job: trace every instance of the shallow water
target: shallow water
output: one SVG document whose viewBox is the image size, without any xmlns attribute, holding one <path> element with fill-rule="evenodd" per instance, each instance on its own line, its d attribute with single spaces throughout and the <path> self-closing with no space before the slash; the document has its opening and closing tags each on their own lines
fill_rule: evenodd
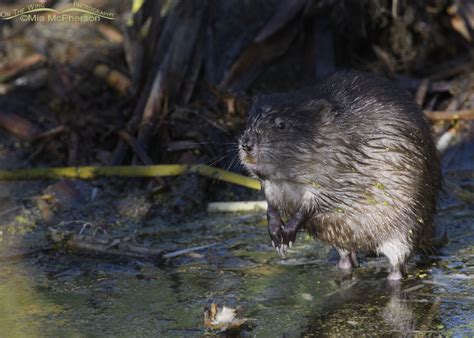
<svg viewBox="0 0 474 338">
<path fill-rule="evenodd" d="M 474 335 L 474 253 L 472 224 L 474 210 L 467 208 L 453 208 L 441 215 L 441 221 L 448 225 L 451 241 L 438 256 L 423 261 L 416 257 L 411 259 L 408 276 L 398 287 L 385 282 L 387 261 L 383 258 L 365 258 L 352 275 L 343 274 L 335 268 L 336 256 L 330 249 L 301 234 L 286 259 L 280 259 L 270 246 L 263 215 L 212 215 L 212 222 L 205 219 L 186 227 L 185 240 L 178 226 L 164 233 L 159 241 L 188 247 L 217 242 L 217 246 L 174 258 L 165 262 L 153 262 L 137 259 L 100 259 L 63 253 L 41 254 L 26 260 L 2 262 L 0 269 L 0 336 L 193 336 L 206 334 L 203 324 L 203 309 L 212 302 L 233 307 L 241 307 L 242 315 L 251 319 L 239 334 L 243 336 L 318 336 L 322 334 L 347 335 L 411 334 L 426 333 L 451 334 L 462 336 Z"/>
</svg>

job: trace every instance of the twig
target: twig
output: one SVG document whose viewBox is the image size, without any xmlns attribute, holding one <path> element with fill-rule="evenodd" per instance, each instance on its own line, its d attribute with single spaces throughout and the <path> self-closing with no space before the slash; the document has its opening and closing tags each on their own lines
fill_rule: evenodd
<svg viewBox="0 0 474 338">
<path fill-rule="evenodd" d="M 179 250 L 169 253 L 163 255 L 163 258 L 170 259 L 168 258 L 173 258 L 177 256 L 200 250 L 216 246 L 224 243 L 213 243 L 207 245 L 195 247 L 188 248 Z"/>
<path fill-rule="evenodd" d="M 6 64 L 0 67 L 0 76 L 7 79 L 24 70 L 42 62 L 45 61 L 45 57 L 40 54 L 34 54 L 17 61 Z"/>
<path fill-rule="evenodd" d="M 121 256 L 136 257 L 144 258 L 145 257 L 160 256 L 164 252 L 160 249 L 156 249 L 124 242 L 123 241 L 113 242 L 117 240 L 104 240 L 96 238 L 92 236 L 76 235 L 71 232 L 66 231 L 64 232 L 51 228 L 49 228 L 50 234 L 52 240 L 57 243 L 64 243 L 66 247 L 73 250 L 88 251 L 105 254 Z"/>
<path fill-rule="evenodd" d="M 410 287 L 406 289 L 402 290 L 402 292 L 407 293 L 415 291 L 421 289 L 425 287 L 425 285 L 421 284 L 417 284 L 417 285 Z"/>
<path fill-rule="evenodd" d="M 207 208 L 207 212 L 235 212 L 244 211 L 263 210 L 267 210 L 267 201 L 242 201 L 240 202 L 210 202 Z"/>
<path fill-rule="evenodd" d="M 151 139 L 152 133 L 156 126 L 160 114 L 167 111 L 163 109 L 166 98 L 166 91 L 164 87 L 163 79 L 163 75 L 161 71 L 158 72 L 153 83 L 151 92 L 144 109 L 142 119 L 139 127 L 138 136 L 138 141 L 145 145 L 148 145 L 148 141 Z"/>
<path fill-rule="evenodd" d="M 77 235 L 69 231 L 60 231 L 56 229 L 50 228 L 50 235 L 52 240 L 57 243 L 64 243 L 69 249 L 83 251 L 88 251 L 105 254 L 123 256 L 144 258 L 158 256 L 167 259 L 173 258 L 182 255 L 192 252 L 205 249 L 222 244 L 226 242 L 208 244 L 206 245 L 182 249 L 165 254 L 163 254 L 163 250 L 130 243 L 131 237 L 127 236 L 121 238 L 117 238 L 109 240 L 99 239 L 94 236 L 82 235 L 83 230 Z"/>
<path fill-rule="evenodd" d="M 97 30 L 110 42 L 117 44 L 122 44 L 124 39 L 123 38 L 123 34 L 114 27 L 112 25 L 106 24 L 98 24 L 97 26 Z"/>
<path fill-rule="evenodd" d="M 45 132 L 43 132 L 37 135 L 36 138 L 37 139 L 42 139 L 51 138 L 59 134 L 63 133 L 66 129 L 67 128 L 63 125 L 60 125 L 60 126 L 53 128 Z"/>
<path fill-rule="evenodd" d="M 393 18 L 398 18 L 398 0 L 392 0 L 392 7 L 391 9 Z"/>
<path fill-rule="evenodd" d="M 431 120 L 433 121 L 446 120 L 474 120 L 474 109 L 465 109 L 467 110 L 449 111 L 424 111 L 425 115 Z"/>
<path fill-rule="evenodd" d="M 0 180 L 25 180 L 48 179 L 66 178 L 75 179 L 94 179 L 98 177 L 107 177 L 111 176 L 128 177 L 143 177 L 172 176 L 181 175 L 188 172 L 197 173 L 203 176 L 232 183 L 254 189 L 261 190 L 260 182 L 255 179 L 228 171 L 204 165 L 194 165 L 172 164 L 170 165 L 155 165 L 133 166 L 93 166 L 71 167 L 41 168 L 6 170 L 0 170 Z"/>
<path fill-rule="evenodd" d="M 428 79 L 423 79 L 420 83 L 417 90 L 415 97 L 415 101 L 417 102 L 420 107 L 422 107 L 430 84 Z"/>
<path fill-rule="evenodd" d="M 104 64 L 100 64 L 95 67 L 94 71 L 94 75 L 105 80 L 109 86 L 113 88 L 123 95 L 126 95 L 129 91 L 132 85 L 132 81 L 128 77 L 122 73 L 116 70 L 110 68 Z"/>
<path fill-rule="evenodd" d="M 38 127 L 28 120 L 16 114 L 3 112 L 0 111 L 0 127 L 6 130 L 10 133 L 23 140 L 32 141 L 41 133 Z"/>
</svg>

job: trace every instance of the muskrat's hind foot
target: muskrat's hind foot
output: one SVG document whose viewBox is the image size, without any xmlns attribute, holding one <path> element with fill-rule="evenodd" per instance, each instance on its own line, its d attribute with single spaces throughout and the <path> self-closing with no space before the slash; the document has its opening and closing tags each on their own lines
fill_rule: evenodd
<svg viewBox="0 0 474 338">
<path fill-rule="evenodd" d="M 349 270 L 355 267 L 359 266 L 356 253 L 353 249 L 350 253 L 348 250 L 347 250 L 336 248 L 340 256 L 339 263 L 338 261 L 337 267 L 344 270 Z"/>
<path fill-rule="evenodd" d="M 402 279 L 403 275 L 400 268 L 397 268 L 393 269 L 392 267 L 392 269 L 388 275 L 387 279 L 391 281 L 398 281 Z"/>
<path fill-rule="evenodd" d="M 350 270 L 353 268 L 352 263 L 349 257 L 350 256 L 343 256 L 345 257 L 341 257 L 337 265 L 338 268 L 341 269 L 346 270 Z"/>
<path fill-rule="evenodd" d="M 403 275 L 406 271 L 405 263 L 410 253 L 410 247 L 406 243 L 406 241 L 400 240 L 390 240 L 382 244 L 378 249 L 379 252 L 385 255 L 388 259 L 390 263 L 391 267 L 390 272 L 387 279 L 393 281 L 397 281 L 403 278 Z"/>
<path fill-rule="evenodd" d="M 406 273 L 406 267 L 405 263 L 401 263 L 395 266 L 392 266 L 387 278 L 390 281 L 400 281 Z"/>
</svg>

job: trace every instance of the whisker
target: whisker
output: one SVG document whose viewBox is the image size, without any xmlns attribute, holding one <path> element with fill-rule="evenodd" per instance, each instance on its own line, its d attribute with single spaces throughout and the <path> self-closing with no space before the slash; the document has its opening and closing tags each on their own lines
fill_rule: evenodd
<svg viewBox="0 0 474 338">
<path fill-rule="evenodd" d="M 216 176 L 212 181 L 209 188 L 212 190 L 216 182 L 221 180 L 221 176 Z M 225 170 L 228 171 L 232 166 L 238 159 L 238 154 L 236 154 L 232 160 L 230 164 Z"/>
</svg>

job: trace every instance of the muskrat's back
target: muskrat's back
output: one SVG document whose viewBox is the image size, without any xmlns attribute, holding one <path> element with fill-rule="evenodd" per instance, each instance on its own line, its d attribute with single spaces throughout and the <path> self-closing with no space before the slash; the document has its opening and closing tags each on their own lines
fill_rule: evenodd
<svg viewBox="0 0 474 338">
<path fill-rule="evenodd" d="M 405 261 L 415 245 L 427 243 L 431 237 L 433 215 L 436 210 L 436 200 L 440 185 L 440 165 L 429 126 L 423 114 L 409 95 L 387 80 L 365 73 L 346 71 L 334 74 L 316 86 L 292 93 L 263 96 L 256 100 L 251 111 L 247 128 L 241 140 L 241 157 L 248 170 L 261 179 L 270 208 L 275 207 L 274 219 L 279 215 L 289 219 L 290 225 L 280 225 L 281 230 L 270 229 L 272 240 L 278 239 L 277 248 L 291 243 L 292 234 L 285 234 L 285 229 L 294 228 L 293 224 L 299 223 L 317 238 L 336 247 L 341 255 L 341 261 L 352 253 L 352 264 L 357 250 L 373 250 L 386 255 L 392 264 L 391 278 L 397 279 Z M 347 268 L 346 262 L 339 266 Z M 300 222 L 291 219 L 299 217 Z"/>
<path fill-rule="evenodd" d="M 339 198 L 338 213 L 349 212 L 341 218 L 353 215 L 352 219 L 344 221 L 351 228 L 355 237 L 361 236 L 357 246 L 362 249 L 392 238 L 401 234 L 410 234 L 408 241 L 430 239 L 433 215 L 436 210 L 436 200 L 440 185 L 440 164 L 429 126 L 422 112 L 409 95 L 387 80 L 371 75 L 352 72 L 342 72 L 334 75 L 315 88 L 316 92 L 334 108 L 335 114 L 334 121 L 320 130 L 320 134 L 328 134 L 333 136 L 326 149 L 320 149 L 320 155 L 327 158 L 326 179 L 329 187 L 328 193 Z M 314 226 L 321 239 L 331 235 Z M 338 149 L 330 149 L 333 144 Z"/>
</svg>

